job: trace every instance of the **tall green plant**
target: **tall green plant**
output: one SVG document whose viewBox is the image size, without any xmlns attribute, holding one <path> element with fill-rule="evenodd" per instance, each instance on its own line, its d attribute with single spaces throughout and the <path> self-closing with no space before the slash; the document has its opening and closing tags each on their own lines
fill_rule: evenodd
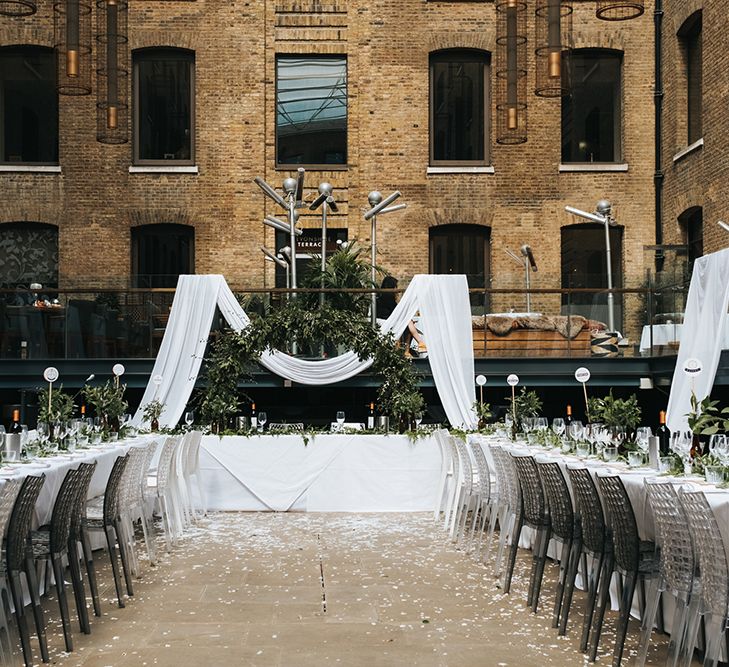
<svg viewBox="0 0 729 667">
<path fill-rule="evenodd" d="M 627 431 L 632 431 L 640 425 L 642 413 L 635 393 L 626 399 L 615 398 L 610 390 L 609 394 L 603 398 L 593 397 L 588 398 L 588 410 L 591 421 L 595 423 L 602 423 L 609 427 L 625 429 Z"/>
<path fill-rule="evenodd" d="M 49 392 L 48 388 L 44 388 L 39 391 L 39 408 L 38 421 L 45 422 L 68 421 L 72 416 L 75 408 L 72 396 L 63 393 L 63 385 L 59 385 L 51 394 L 51 402 L 49 411 Z"/>
<path fill-rule="evenodd" d="M 124 397 L 126 389 L 126 384 L 121 384 L 117 385 L 115 381 L 110 379 L 102 385 L 96 386 L 85 385 L 82 392 L 87 402 L 94 406 L 99 416 L 109 419 L 118 419 L 126 413 L 128 404 Z"/>
</svg>

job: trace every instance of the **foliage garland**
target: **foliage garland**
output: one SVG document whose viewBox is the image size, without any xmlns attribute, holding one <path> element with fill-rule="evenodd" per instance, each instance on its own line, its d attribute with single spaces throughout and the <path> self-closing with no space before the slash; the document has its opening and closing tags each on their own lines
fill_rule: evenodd
<svg viewBox="0 0 729 667">
<path fill-rule="evenodd" d="M 423 410 L 424 401 L 418 387 L 418 375 L 406 356 L 403 348 L 397 346 L 392 334 L 382 334 L 363 318 L 328 304 L 312 309 L 303 300 L 291 299 L 287 304 L 263 317 L 254 315 L 249 326 L 241 333 L 226 331 L 213 343 L 206 370 L 206 388 L 200 399 L 200 408 L 204 422 L 224 428 L 226 418 L 237 414 L 240 404 L 237 387 L 239 378 L 250 373 L 261 353 L 278 349 L 286 349 L 295 342 L 299 350 L 310 350 L 343 348 L 354 350 L 360 359 L 373 358 L 373 371 L 383 378 L 377 397 L 379 410 L 397 420 L 409 419 L 414 413 Z"/>
</svg>

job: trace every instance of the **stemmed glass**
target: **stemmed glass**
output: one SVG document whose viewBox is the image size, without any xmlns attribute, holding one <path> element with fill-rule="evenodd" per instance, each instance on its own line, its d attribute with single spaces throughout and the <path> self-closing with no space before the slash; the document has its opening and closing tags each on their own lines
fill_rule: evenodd
<svg viewBox="0 0 729 667">
<path fill-rule="evenodd" d="M 582 439 L 584 432 L 584 426 L 580 420 L 575 420 L 570 423 L 569 428 L 569 434 L 572 439 L 577 441 Z"/>
<path fill-rule="evenodd" d="M 423 414 L 421 412 L 417 412 L 414 414 L 414 418 L 416 426 L 416 430 L 418 430 L 423 418 Z"/>
<path fill-rule="evenodd" d="M 0 424 L 0 448 L 1 450 L 4 444 L 6 434 L 6 430 L 4 425 Z"/>
<path fill-rule="evenodd" d="M 684 475 L 690 475 L 692 471 L 691 461 L 690 456 L 692 440 L 692 434 L 688 432 L 677 431 L 671 434 L 671 449 L 681 457 L 684 465 Z"/>
<path fill-rule="evenodd" d="M 729 462 L 729 440 L 725 434 L 715 434 L 710 437 L 709 446 L 709 450 L 725 467 Z"/>
<path fill-rule="evenodd" d="M 58 451 L 66 435 L 66 423 L 63 421 L 56 421 L 54 425 L 54 451 Z"/>
<path fill-rule="evenodd" d="M 650 427 L 639 427 L 636 431 L 636 441 L 640 450 L 644 453 L 648 453 L 649 439 L 652 436 L 652 431 Z"/>
<path fill-rule="evenodd" d="M 566 427 L 564 419 L 560 417 L 552 419 L 552 431 L 556 434 L 561 441 L 564 433 L 565 433 Z"/>
<path fill-rule="evenodd" d="M 261 432 L 264 431 L 264 428 L 267 421 L 267 415 L 265 411 L 259 411 L 258 414 L 258 427 Z"/>
<path fill-rule="evenodd" d="M 343 411 L 337 411 L 336 416 L 336 420 L 338 423 L 338 430 L 341 430 L 343 424 L 345 420 L 345 412 Z"/>
<path fill-rule="evenodd" d="M 188 429 L 191 428 L 191 427 L 194 422 L 194 412 L 192 411 L 186 411 L 184 419 Z M 259 415 L 259 422 L 261 418 Z"/>
</svg>

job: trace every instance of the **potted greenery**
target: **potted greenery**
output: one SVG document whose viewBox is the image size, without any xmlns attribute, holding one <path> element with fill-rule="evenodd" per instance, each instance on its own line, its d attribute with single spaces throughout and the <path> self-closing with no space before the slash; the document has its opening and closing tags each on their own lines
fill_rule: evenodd
<svg viewBox="0 0 729 667">
<path fill-rule="evenodd" d="M 143 417 L 145 421 L 150 423 L 150 429 L 153 433 L 159 430 L 159 418 L 164 409 L 164 405 L 156 398 L 145 405 L 143 411 Z"/>
<path fill-rule="evenodd" d="M 511 414 L 517 416 L 512 425 L 512 436 L 515 440 L 517 433 L 523 432 L 523 419 L 537 417 L 540 413 L 542 409 L 542 401 L 534 390 L 527 390 L 526 387 L 522 387 L 520 392 L 514 396 L 513 402 L 510 396 L 508 400 L 512 403 L 511 410 Z"/>
<path fill-rule="evenodd" d="M 492 412 L 490 408 L 490 404 L 479 401 L 473 403 L 473 408 L 478 418 L 477 428 L 479 431 L 484 429 L 492 416 Z"/>
<path fill-rule="evenodd" d="M 602 423 L 612 431 L 621 431 L 626 435 L 619 448 L 624 451 L 636 449 L 635 438 L 635 430 L 640 425 L 642 412 L 635 394 L 631 394 L 627 399 L 615 398 L 611 392 L 603 398 L 594 397 L 588 398 L 588 415 L 591 423 Z"/>
<path fill-rule="evenodd" d="M 82 392 L 87 402 L 93 404 L 102 422 L 102 429 L 105 433 L 112 432 L 118 432 L 119 428 L 119 421 L 122 416 L 127 411 L 128 404 L 124 399 L 124 394 L 127 386 L 123 384 L 118 384 L 113 380 L 109 380 L 103 385 L 94 387 L 87 385 L 83 388 Z"/>
<path fill-rule="evenodd" d="M 46 422 L 50 425 L 56 422 L 68 421 L 72 417 L 74 410 L 73 398 L 62 391 L 63 387 L 62 385 L 51 393 L 50 407 L 49 404 L 49 392 L 48 388 L 41 389 L 39 393 L 39 408 L 38 421 L 42 422 Z"/>
</svg>

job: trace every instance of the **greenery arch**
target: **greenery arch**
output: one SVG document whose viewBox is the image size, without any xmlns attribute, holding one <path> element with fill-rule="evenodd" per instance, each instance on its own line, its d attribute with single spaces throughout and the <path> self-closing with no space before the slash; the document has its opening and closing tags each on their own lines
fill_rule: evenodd
<svg viewBox="0 0 729 667">
<path fill-rule="evenodd" d="M 423 409 L 424 401 L 418 385 L 418 376 L 404 350 L 390 333 L 384 335 L 359 314 L 327 304 L 319 305 L 317 295 L 313 295 L 317 300 L 315 308 L 307 298 L 291 299 L 282 307 L 263 316 L 252 315 L 251 324 L 242 332 L 226 331 L 213 343 L 206 367 L 206 388 L 199 402 L 204 422 L 220 427 L 239 411 L 238 380 L 248 374 L 264 351 L 283 350 L 294 342 L 299 350 L 311 350 L 344 348 L 356 352 L 361 360 L 373 358 L 372 369 L 383 378 L 376 397 L 380 413 L 389 415 L 396 423 L 408 419 L 415 413 Z"/>
</svg>

